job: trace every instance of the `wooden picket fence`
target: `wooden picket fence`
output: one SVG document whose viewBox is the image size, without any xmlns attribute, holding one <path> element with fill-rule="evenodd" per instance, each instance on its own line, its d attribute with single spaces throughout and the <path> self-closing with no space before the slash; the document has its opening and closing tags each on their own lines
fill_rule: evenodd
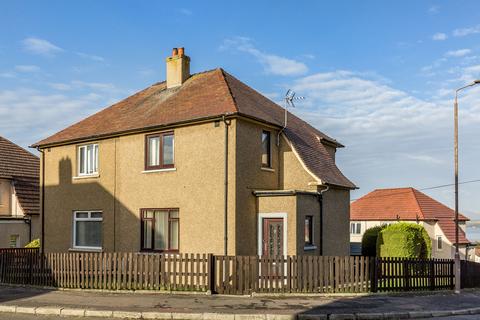
<svg viewBox="0 0 480 320">
<path fill-rule="evenodd" d="M 454 261 L 450 259 L 422 259 L 388 258 L 376 258 L 375 278 L 373 282 L 376 286 L 372 291 L 386 292 L 407 291 L 419 291 L 443 289 L 454 289 Z"/>
<path fill-rule="evenodd" d="M 211 254 L 165 254 L 143 253 L 93 253 L 89 252 L 49 253 L 42 255 L 36 249 L 0 249 L 0 283 L 87 289 L 130 290 L 208 291 L 223 294 L 280 293 L 330 293 L 395 292 L 421 290 L 454 289 L 454 275 L 453 260 L 439 259 L 420 259 L 378 258 L 358 256 L 288 256 L 272 257 L 250 256 L 215 256 Z M 479 264 L 465 265 L 466 273 L 480 273 Z M 480 277 L 476 276 L 480 285 Z"/>
<path fill-rule="evenodd" d="M 461 264 L 461 287 L 464 288 L 479 288 L 480 286 L 480 263 L 476 263 L 471 261 L 463 261 L 462 259 Z"/>
</svg>

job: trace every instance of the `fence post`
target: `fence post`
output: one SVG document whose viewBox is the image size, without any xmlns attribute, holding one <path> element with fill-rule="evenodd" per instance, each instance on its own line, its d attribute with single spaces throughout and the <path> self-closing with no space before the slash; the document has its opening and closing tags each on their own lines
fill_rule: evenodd
<svg viewBox="0 0 480 320">
<path fill-rule="evenodd" d="M 208 278 L 208 289 L 212 295 L 213 294 L 215 293 L 215 280 L 216 276 L 215 271 L 215 258 L 213 254 L 209 253 L 208 256 L 207 260 L 208 268 L 207 276 Z"/>
<path fill-rule="evenodd" d="M 370 288 L 371 292 L 377 292 L 378 288 L 378 264 L 377 257 L 371 257 L 370 260 L 371 267 L 370 270 L 370 281 L 371 285 Z"/>
<path fill-rule="evenodd" d="M 430 290 L 435 290 L 435 263 L 434 259 L 431 259 L 429 260 L 430 264 Z"/>
<path fill-rule="evenodd" d="M 410 282 L 409 271 L 409 267 L 408 260 L 405 258 L 403 258 L 403 264 L 404 282 L 404 291 L 409 291 L 410 289 Z"/>
</svg>

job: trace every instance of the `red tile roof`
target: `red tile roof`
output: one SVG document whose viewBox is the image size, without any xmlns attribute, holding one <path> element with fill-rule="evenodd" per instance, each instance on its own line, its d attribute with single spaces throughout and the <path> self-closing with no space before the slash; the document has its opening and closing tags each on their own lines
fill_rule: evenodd
<svg viewBox="0 0 480 320">
<path fill-rule="evenodd" d="M 413 188 L 396 188 L 394 189 L 378 189 L 369 193 L 351 204 L 350 219 L 354 221 L 373 220 L 381 221 L 394 220 L 418 221 L 432 220 L 436 220 L 449 241 L 455 243 L 455 225 L 454 220 L 455 214 L 453 210 L 419 191 Z M 459 243 L 470 243 L 463 232 L 460 228 L 459 237 Z M 459 213 L 459 220 L 464 221 L 470 220 L 465 216 Z"/>
<path fill-rule="evenodd" d="M 0 136 L 0 178 L 5 178 L 13 180 L 16 194 L 20 204 L 25 214 L 39 214 L 39 158 L 12 142 Z"/>
<path fill-rule="evenodd" d="M 34 146 L 47 146 L 64 143 L 71 143 L 84 139 L 94 139 L 124 133 L 143 131 L 170 125 L 226 115 L 239 115 L 249 117 L 281 127 L 284 121 L 284 109 L 220 68 L 214 70 L 192 75 L 182 86 L 167 89 L 165 82 L 157 83 L 83 120 L 45 139 L 34 144 Z M 341 147 L 342 145 L 289 112 L 288 127 L 283 131 L 306 166 L 322 183 L 351 188 L 356 186 L 344 176 L 335 164 L 322 141 Z"/>
</svg>

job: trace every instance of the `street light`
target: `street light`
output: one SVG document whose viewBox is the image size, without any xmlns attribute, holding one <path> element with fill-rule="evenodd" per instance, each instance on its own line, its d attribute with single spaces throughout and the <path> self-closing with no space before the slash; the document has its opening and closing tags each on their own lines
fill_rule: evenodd
<svg viewBox="0 0 480 320">
<path fill-rule="evenodd" d="M 460 268 L 459 241 L 459 235 L 458 214 L 459 216 L 458 191 L 459 187 L 458 182 L 458 94 L 461 90 L 480 84 L 480 80 L 475 80 L 470 84 L 460 88 L 455 91 L 454 112 L 454 144 L 455 178 L 455 293 L 460 293 Z"/>
</svg>

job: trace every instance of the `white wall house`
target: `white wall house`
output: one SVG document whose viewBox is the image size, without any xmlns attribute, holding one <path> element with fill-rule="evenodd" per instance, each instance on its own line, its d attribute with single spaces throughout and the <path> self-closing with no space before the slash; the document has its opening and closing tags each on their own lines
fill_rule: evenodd
<svg viewBox="0 0 480 320">
<path fill-rule="evenodd" d="M 14 248 L 23 247 L 34 238 L 38 237 L 39 233 L 38 229 L 40 225 L 39 221 L 39 158 L 4 138 L 0 137 L 0 248 Z"/>
<path fill-rule="evenodd" d="M 351 204 L 350 225 L 350 231 L 351 253 L 355 255 L 361 255 L 361 243 L 363 235 L 367 229 L 376 226 L 401 222 L 408 222 L 420 224 L 424 227 L 429 235 L 432 242 L 432 258 L 453 258 L 455 251 L 455 234 L 454 211 L 444 205 L 413 188 L 397 188 L 395 189 L 378 189 L 373 191 L 361 198 Z M 468 240 L 465 234 L 467 217 L 460 215 L 459 222 L 460 230 L 459 234 L 460 254 L 462 259 L 465 259 L 466 249 L 470 242 Z"/>
</svg>

